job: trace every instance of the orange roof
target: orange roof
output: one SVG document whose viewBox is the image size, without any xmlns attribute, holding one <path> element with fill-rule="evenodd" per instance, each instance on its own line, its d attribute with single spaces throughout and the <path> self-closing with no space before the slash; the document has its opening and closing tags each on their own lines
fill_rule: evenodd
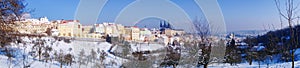
<svg viewBox="0 0 300 68">
<path fill-rule="evenodd" d="M 62 19 L 61 24 L 72 22 L 78 22 L 79 24 L 79 20 L 63 20 Z"/>
</svg>

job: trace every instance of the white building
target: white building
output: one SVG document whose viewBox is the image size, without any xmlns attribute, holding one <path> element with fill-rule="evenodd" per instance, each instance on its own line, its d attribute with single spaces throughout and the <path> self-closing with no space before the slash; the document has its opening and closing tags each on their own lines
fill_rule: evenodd
<svg viewBox="0 0 300 68">
<path fill-rule="evenodd" d="M 44 18 L 40 18 L 39 21 L 40 23 L 44 23 L 49 24 L 51 23 L 48 19 L 47 17 L 42 17 Z"/>
<path fill-rule="evenodd" d="M 34 19 L 26 19 L 20 22 L 30 22 L 34 25 L 43 24 L 50 24 L 51 23 L 48 19 L 47 17 L 42 17 L 44 18 Z"/>
<path fill-rule="evenodd" d="M 51 29 L 51 36 L 58 36 L 59 35 L 59 31 L 56 29 Z"/>
<path fill-rule="evenodd" d="M 105 34 L 112 34 L 113 35 L 118 34 L 118 31 L 115 23 L 108 23 L 104 22 L 103 24 L 105 28 Z"/>
<path fill-rule="evenodd" d="M 142 28 L 140 31 L 140 40 L 150 40 L 148 39 L 152 36 L 152 32 L 146 28 Z"/>
<path fill-rule="evenodd" d="M 99 34 L 105 34 L 105 28 L 103 24 L 95 24 L 93 28 L 94 32 L 94 33 Z"/>
</svg>

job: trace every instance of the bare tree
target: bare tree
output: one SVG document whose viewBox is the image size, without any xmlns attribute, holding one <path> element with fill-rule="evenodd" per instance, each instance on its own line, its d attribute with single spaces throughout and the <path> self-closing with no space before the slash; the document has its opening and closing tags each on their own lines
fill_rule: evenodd
<svg viewBox="0 0 300 68">
<path fill-rule="evenodd" d="M 64 55 L 63 50 L 60 50 L 60 54 L 59 52 L 57 56 L 56 55 L 56 59 L 60 64 L 60 68 L 62 68 L 62 67 L 64 63 Z"/>
<path fill-rule="evenodd" d="M 15 52 L 9 47 L 5 47 L 10 44 L 8 44 L 8 43 L 16 40 L 16 36 L 11 35 L 9 34 L 13 33 L 13 28 L 11 26 L 13 25 L 13 21 L 19 20 L 21 16 L 21 14 L 25 12 L 24 9 L 25 11 L 25 5 L 23 1 L 24 0 L 0 0 L 0 45 L 1 49 L 3 46 L 5 49 L 6 55 L 9 59 L 10 60 L 10 64 L 11 64 L 13 56 L 13 52 Z"/>
<path fill-rule="evenodd" d="M 77 61 L 79 64 L 79 68 L 80 68 L 82 64 L 85 64 L 85 57 L 84 59 L 85 55 L 85 51 L 82 49 L 79 54 L 78 61 Z"/>
<path fill-rule="evenodd" d="M 106 57 L 108 54 L 103 50 L 101 50 L 99 58 L 100 60 L 100 65 L 104 65 L 104 63 L 103 63 L 106 58 Z"/>
<path fill-rule="evenodd" d="M 12 60 L 13 56 L 14 58 L 13 52 L 16 52 L 14 50 L 6 47 L 5 49 L 6 55 L 7 56 L 9 61 L 10 61 L 9 66 L 10 67 L 12 63 L 13 58 Z"/>
<path fill-rule="evenodd" d="M 90 53 L 91 55 L 90 59 L 91 57 L 91 62 L 95 62 L 93 61 L 96 60 L 97 56 L 97 54 L 95 50 L 93 48 Z"/>
<path fill-rule="evenodd" d="M 200 65 L 204 65 L 204 68 L 207 68 L 208 64 L 212 61 L 210 57 L 211 49 L 211 41 L 210 43 L 209 38 L 210 34 L 211 36 L 209 26 L 207 22 L 201 18 L 200 19 L 196 19 L 193 21 L 195 32 L 196 42 L 199 49 L 200 47 L 200 50 L 198 50 L 198 63 L 196 64 Z M 200 38 L 200 41 L 196 39 L 199 38 Z"/>
<path fill-rule="evenodd" d="M 206 21 L 205 23 L 205 20 L 201 19 L 196 19 L 193 21 L 194 27 L 194 28 L 196 31 L 195 30 L 196 34 L 195 32 L 196 37 L 200 37 L 201 41 L 202 42 L 203 42 L 208 39 L 209 35 L 210 37 L 210 32 L 209 25 Z"/>
<path fill-rule="evenodd" d="M 73 59 L 73 55 L 69 53 L 69 54 L 64 55 L 64 60 L 63 58 L 64 63 L 70 66 L 72 66 Z"/>
<path fill-rule="evenodd" d="M 292 48 L 292 67 L 294 68 L 294 64 L 295 56 L 294 54 L 295 50 L 297 44 L 295 44 L 295 30 L 293 29 L 294 27 L 293 23 L 294 24 L 296 19 L 300 17 L 297 14 L 299 3 L 295 3 L 297 2 L 294 0 L 283 0 L 285 1 L 278 0 L 274 0 L 276 5 L 277 9 L 279 12 L 280 17 L 285 19 L 287 21 L 290 31 L 290 39 L 291 37 L 290 41 L 291 45 L 287 48 Z M 286 10 L 281 10 L 284 8 Z M 285 4 L 283 5 L 280 4 Z"/>
<path fill-rule="evenodd" d="M 0 38 L 1 45 L 0 43 L 1 47 L 7 46 L 6 45 L 10 42 L 12 42 L 15 37 L 13 37 L 10 35 L 9 34 L 13 32 L 13 28 L 11 26 L 13 23 L 13 21 L 20 19 L 21 14 L 25 12 L 24 11 L 25 5 L 23 4 L 23 0 L 0 0 L 0 28 L 0 36 L 1 40 Z M 11 50 L 6 50 L 9 51 L 10 51 Z M 7 52 L 9 53 L 11 52 Z"/>
<path fill-rule="evenodd" d="M 11 42 L 14 38 L 10 35 L 8 34 L 13 33 L 13 28 L 11 26 L 13 25 L 13 21 L 20 20 L 21 16 L 21 14 L 25 13 L 25 5 L 23 1 L 24 0 L 0 0 L 0 28 L 0 34 L 1 40 L 0 38 L 1 45 L 2 47 L 9 42 Z"/>
<path fill-rule="evenodd" d="M 52 59 L 50 59 L 50 54 L 48 54 L 52 51 L 52 47 L 46 46 L 44 50 L 45 50 L 43 54 L 42 54 L 44 58 L 44 59 L 47 63 L 48 61 Z"/>
</svg>

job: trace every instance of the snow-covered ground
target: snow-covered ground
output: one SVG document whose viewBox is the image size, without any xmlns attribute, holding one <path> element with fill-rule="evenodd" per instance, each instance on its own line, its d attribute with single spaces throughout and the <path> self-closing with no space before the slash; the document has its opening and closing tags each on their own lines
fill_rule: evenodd
<svg viewBox="0 0 300 68">
<path fill-rule="evenodd" d="M 131 48 L 133 52 L 142 51 L 153 51 L 161 49 L 162 49 L 166 46 L 159 44 L 151 44 L 143 43 L 141 44 L 131 44 Z"/>
<path fill-rule="evenodd" d="M 259 68 L 257 67 L 264 68 L 291 68 L 292 67 L 292 63 L 290 62 L 282 63 L 268 64 L 270 65 L 265 64 L 259 65 L 257 62 L 255 63 L 251 65 L 250 65 L 247 63 L 243 63 L 231 66 L 230 64 L 211 64 L 207 67 L 212 68 Z M 297 68 L 300 67 L 300 61 L 296 61 L 295 63 L 295 67 Z"/>
<path fill-rule="evenodd" d="M 107 54 L 106 58 L 103 63 L 104 63 L 106 67 L 113 68 L 119 68 L 123 64 L 127 62 L 133 60 L 124 59 L 120 57 L 110 54 L 109 50 L 112 46 L 112 45 L 106 42 L 97 42 L 79 41 L 73 40 L 75 41 L 71 41 L 71 43 L 67 43 L 63 41 L 57 41 L 53 38 L 46 37 L 42 37 L 42 40 L 48 41 L 45 44 L 45 46 L 51 46 L 53 49 L 53 51 L 49 53 L 52 54 L 56 51 L 58 52 L 62 52 L 65 54 L 71 53 L 70 54 L 74 55 L 75 59 L 75 61 L 77 61 L 79 56 L 78 56 L 82 49 L 83 50 L 85 51 L 85 55 L 90 55 L 92 49 L 96 51 L 97 53 L 97 50 L 103 51 Z M 34 50 L 31 48 L 35 45 L 32 42 L 37 40 L 37 38 L 32 38 L 24 37 L 23 40 L 27 44 L 19 44 L 11 43 L 11 47 L 13 48 L 20 49 L 15 51 L 15 54 L 19 54 L 16 58 L 12 58 L 12 64 L 10 64 L 10 62 L 6 56 L 0 52 L 0 68 L 9 68 L 7 67 L 16 68 L 22 68 L 23 66 L 23 60 L 22 56 L 24 55 L 27 56 L 26 60 L 26 64 L 30 64 L 30 68 L 59 68 L 60 66 L 59 62 L 55 61 L 51 61 L 47 63 L 43 61 L 39 61 L 38 58 L 33 58 L 35 57 L 30 56 L 29 52 Z M 264 68 L 268 67 L 273 68 L 290 68 L 291 66 L 291 62 L 281 63 L 273 63 L 268 65 L 266 64 L 259 65 L 257 62 L 253 62 L 252 66 L 247 63 L 242 63 L 232 66 L 229 64 L 224 63 L 218 64 L 211 64 L 210 63 L 209 68 L 255 68 L 260 67 Z M 161 49 L 162 49 L 166 46 L 159 44 L 131 44 L 130 47 L 131 47 L 131 51 L 153 51 Z M 94 68 L 95 64 L 99 62 L 94 62 L 94 64 L 92 63 L 80 66 L 82 68 Z M 68 66 L 64 65 L 63 68 L 79 68 L 79 65 L 79 64 L 75 62 L 71 65 L 73 66 Z M 295 64 L 296 67 L 300 67 L 300 61 L 296 61 Z M 300 49 L 296 49 L 295 55 L 300 54 Z M 179 68 L 185 66 L 181 65 L 178 65 Z M 118 46 L 116 46 L 112 48 L 113 52 L 115 48 Z M 298 55 L 296 59 L 300 56 Z"/>
<path fill-rule="evenodd" d="M 67 43 L 63 41 L 55 41 L 55 38 L 43 37 L 40 39 L 48 41 L 46 43 L 45 41 L 45 46 L 51 46 L 53 49 L 53 51 L 49 53 L 52 54 L 56 51 L 57 53 L 62 52 L 65 54 L 70 54 L 74 55 L 75 59 L 75 62 L 76 62 L 79 54 L 81 50 L 83 50 L 85 51 L 85 55 L 90 55 L 92 49 L 97 52 L 97 50 L 102 51 L 102 50 L 107 54 L 106 58 L 103 63 L 107 65 L 107 67 L 111 67 L 116 68 L 114 67 L 119 67 L 125 62 L 129 60 L 123 59 L 121 58 L 113 55 L 108 52 L 112 45 L 106 42 L 95 42 L 81 41 L 77 41 L 75 40 L 70 43 Z M 46 65 L 46 68 L 52 67 L 53 68 L 59 68 L 60 65 L 59 62 L 55 61 L 46 63 L 43 61 L 38 61 L 38 59 L 29 56 L 28 52 L 33 51 L 32 47 L 34 46 L 33 42 L 31 41 L 36 41 L 37 39 L 38 38 L 34 38 L 22 37 L 23 41 L 27 43 L 25 44 L 19 44 L 11 43 L 13 49 L 14 48 L 18 48 L 21 50 L 15 53 L 19 53 L 28 56 L 28 59 L 25 61 L 28 61 L 28 63 L 33 63 L 29 65 L 32 68 L 45 68 Z M 22 68 L 24 65 L 21 63 L 23 58 L 19 57 L 13 58 L 13 62 L 11 66 L 9 66 L 9 62 L 7 57 L 4 55 L 0 55 L 0 68 L 3 67 Z M 63 67 L 70 68 L 79 68 L 78 63 L 77 63 L 73 63 L 72 66 L 68 66 L 64 65 Z M 96 65 L 90 63 L 90 64 L 80 66 L 83 67 L 94 68 L 92 67 Z M 108 65 L 106 64 L 110 64 L 113 63 L 113 65 Z M 112 50 L 114 49 L 116 48 L 112 48 Z"/>
</svg>

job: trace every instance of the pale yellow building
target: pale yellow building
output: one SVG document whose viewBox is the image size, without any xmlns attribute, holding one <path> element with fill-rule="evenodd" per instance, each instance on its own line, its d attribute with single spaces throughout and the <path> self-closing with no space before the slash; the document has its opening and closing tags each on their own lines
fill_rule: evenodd
<svg viewBox="0 0 300 68">
<path fill-rule="evenodd" d="M 140 29 L 137 27 L 125 27 L 125 36 L 124 34 L 125 40 L 139 41 L 140 39 Z"/>
<path fill-rule="evenodd" d="M 115 24 L 113 23 L 103 23 L 105 29 L 104 33 L 105 31 L 105 35 L 109 34 L 113 34 L 113 35 L 117 34 L 118 30 L 117 32 L 117 28 Z"/>
<path fill-rule="evenodd" d="M 93 29 L 93 33 L 100 34 L 105 34 L 105 28 L 103 24 L 94 24 Z"/>
<path fill-rule="evenodd" d="M 172 36 L 177 35 L 175 34 L 181 35 L 185 34 L 184 30 L 180 29 L 172 30 L 174 29 L 165 29 L 165 31 L 164 31 L 167 36 Z"/>
<path fill-rule="evenodd" d="M 140 39 L 140 29 L 137 27 L 132 27 L 132 36 L 131 34 L 132 40 L 134 40 L 136 41 Z"/>
<path fill-rule="evenodd" d="M 92 30 L 93 26 L 82 26 L 82 36 L 80 37 L 88 38 L 92 38 L 93 36 L 88 35 L 92 33 Z"/>
<path fill-rule="evenodd" d="M 175 31 L 175 33 L 177 33 L 179 35 L 184 35 L 185 33 L 186 32 L 182 29 L 177 29 L 173 31 Z"/>
<path fill-rule="evenodd" d="M 82 35 L 82 26 L 79 22 L 78 20 L 62 20 L 58 25 L 59 36 L 64 37 L 81 37 Z"/>
<path fill-rule="evenodd" d="M 82 32 L 83 34 L 87 34 L 92 33 L 92 30 L 93 26 L 82 26 Z"/>
<path fill-rule="evenodd" d="M 123 35 L 124 39 L 128 41 L 133 39 L 131 37 L 132 31 L 131 27 L 125 27 L 124 30 L 125 30 L 125 34 Z"/>
<path fill-rule="evenodd" d="M 121 35 L 125 34 L 125 27 L 124 26 L 120 24 L 116 24 L 117 30 L 118 30 L 118 34 Z"/>
<path fill-rule="evenodd" d="M 174 30 L 170 29 L 165 29 L 165 31 L 164 32 L 166 36 L 172 36 L 176 34 Z"/>
<path fill-rule="evenodd" d="M 82 29 L 82 34 L 81 38 L 100 38 L 104 35 L 99 34 L 101 33 L 96 33 L 92 30 L 94 30 L 94 26 L 83 26 Z"/>
</svg>

